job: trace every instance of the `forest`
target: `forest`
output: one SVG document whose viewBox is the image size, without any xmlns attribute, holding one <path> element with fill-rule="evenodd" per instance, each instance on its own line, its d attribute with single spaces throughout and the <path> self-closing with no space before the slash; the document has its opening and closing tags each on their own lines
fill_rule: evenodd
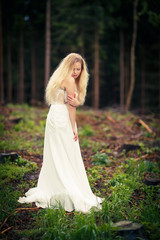
<svg viewBox="0 0 160 240">
<path fill-rule="evenodd" d="M 118 107 L 122 111 L 135 110 L 144 114 L 150 112 L 158 112 L 160 108 L 160 36 L 159 28 L 160 24 L 160 13 L 159 15 L 160 4 L 159 0 L 79 0 L 52 0 L 42 1 L 34 0 L 17 0 L 13 1 L 5 0 L 0 0 L 0 73 L 1 103 L 28 103 L 33 105 L 44 103 L 44 93 L 45 87 L 50 77 L 62 58 L 71 52 L 76 52 L 81 54 L 85 59 L 87 63 L 90 75 L 87 98 L 85 105 L 95 109 L 111 107 Z"/>
<path fill-rule="evenodd" d="M 22 0 L 0 0 L 0 239 L 5 240 L 136 240 L 159 240 L 160 232 L 160 204 L 159 200 L 160 192 L 160 34 L 160 0 Z M 17 201 L 29 189 L 37 186 L 38 177 L 43 163 L 43 152 L 46 120 L 49 108 L 45 105 L 44 96 L 46 86 L 53 72 L 64 57 L 71 52 L 79 53 L 85 58 L 90 75 L 86 100 L 84 106 L 77 107 L 76 118 L 80 148 L 82 157 L 90 186 L 94 194 L 104 198 L 101 211 L 93 207 L 89 213 L 84 213 L 76 211 L 67 212 L 61 206 L 45 209 L 38 207 L 34 203 L 22 204 Z"/>
</svg>

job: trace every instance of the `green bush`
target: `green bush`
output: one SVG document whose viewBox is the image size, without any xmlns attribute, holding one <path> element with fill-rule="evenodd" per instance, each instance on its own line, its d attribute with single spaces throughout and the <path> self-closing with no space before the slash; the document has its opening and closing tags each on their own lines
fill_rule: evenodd
<svg viewBox="0 0 160 240">
<path fill-rule="evenodd" d="M 84 127 L 79 130 L 79 135 L 80 137 L 85 136 L 93 136 L 94 135 L 94 131 L 90 125 L 85 125 Z"/>
<path fill-rule="evenodd" d="M 83 138 L 82 140 L 81 138 L 80 145 L 82 148 L 86 148 L 89 147 L 89 140 L 85 138 Z"/>
<path fill-rule="evenodd" d="M 96 165 L 104 165 L 109 166 L 111 162 L 108 157 L 106 153 L 101 153 L 97 152 L 92 158 L 92 160 L 95 166 Z"/>
<path fill-rule="evenodd" d="M 0 122 L 0 136 L 3 136 L 4 132 L 4 124 Z"/>
</svg>

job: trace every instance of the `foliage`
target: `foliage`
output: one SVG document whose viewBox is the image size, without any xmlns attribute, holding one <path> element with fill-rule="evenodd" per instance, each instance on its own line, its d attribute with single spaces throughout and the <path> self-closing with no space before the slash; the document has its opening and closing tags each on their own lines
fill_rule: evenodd
<svg viewBox="0 0 160 240">
<path fill-rule="evenodd" d="M 80 145 L 82 148 L 86 148 L 89 147 L 89 143 L 88 139 L 83 138 L 80 143 Z"/>
<path fill-rule="evenodd" d="M 153 205 L 153 200 L 159 193 L 158 187 L 150 188 L 142 183 L 142 175 L 148 171 L 154 171 L 144 165 L 142 160 L 138 165 L 132 158 L 128 163 L 121 166 L 113 176 L 112 180 L 107 180 L 107 182 L 110 193 L 108 197 L 106 197 L 102 205 L 102 211 L 94 211 L 94 209 L 88 214 L 86 214 L 75 212 L 68 214 L 63 210 L 61 206 L 57 209 L 47 209 L 38 213 L 37 218 L 37 222 L 39 225 L 39 230 L 43 236 L 39 239 L 74 239 L 72 240 L 81 239 L 118 239 L 118 236 L 115 235 L 115 231 L 113 227 L 113 222 L 125 219 L 128 219 L 142 223 L 147 231 L 153 239 L 158 239 L 159 231 L 159 213 L 157 209 L 159 202 L 157 197 Z M 103 174 L 103 168 L 96 166 L 88 170 L 89 178 L 92 183 L 99 180 L 100 176 L 102 181 L 104 181 Z M 141 199 L 135 202 L 132 197 L 137 191 L 141 194 Z M 155 168 L 157 172 L 157 167 L 155 164 Z"/>
<path fill-rule="evenodd" d="M 105 107 L 111 105 L 119 105 L 119 97 L 120 92 L 119 85 L 119 35 L 122 31 L 124 35 L 124 60 L 125 68 L 128 69 L 128 54 L 130 54 L 130 48 L 132 39 L 133 19 L 133 1 L 122 0 L 118 1 L 117 0 L 109 1 L 81 0 L 73 1 L 56 0 L 51 3 L 51 74 L 62 58 L 70 52 L 78 52 L 85 56 L 88 66 L 90 74 L 90 82 L 88 88 L 87 105 L 91 105 L 93 94 L 93 89 L 92 84 L 94 77 L 94 60 L 95 30 L 97 29 L 99 41 L 99 62 L 100 94 L 100 106 Z M 39 2 L 35 1 L 15 0 L 14 3 L 7 0 L 2 0 L 2 27 L 3 31 L 4 57 L 4 73 L 5 93 L 7 93 L 8 66 L 8 33 L 10 37 L 11 56 L 12 62 L 13 102 L 18 101 L 17 96 L 17 89 L 19 84 L 18 77 L 18 62 L 16 56 L 18 56 L 19 48 L 14 48 L 15 45 L 19 46 L 19 37 L 20 29 L 24 36 L 23 48 L 25 63 L 24 73 L 25 101 L 28 102 L 31 100 L 31 92 L 32 78 L 31 63 L 30 58 L 34 50 L 36 65 L 35 72 L 37 84 L 36 100 L 44 101 L 43 95 L 44 89 L 44 56 L 45 42 L 44 38 L 45 34 L 45 8 L 46 1 Z M 138 32 L 136 54 L 135 52 L 136 79 L 133 103 L 133 107 L 139 107 L 141 102 L 140 92 L 142 87 L 141 82 L 141 73 L 142 69 L 141 64 L 145 58 L 145 89 L 148 95 L 145 99 L 145 107 L 149 106 L 149 110 L 158 112 L 158 77 L 158 64 L 159 40 L 157 37 L 160 23 L 159 6 L 159 0 L 150 1 L 145 0 L 139 1 L 138 8 Z M 127 92 L 128 81 L 125 85 L 125 95 Z M 146 50 L 142 55 L 142 48 Z M 7 101 L 7 94 L 4 99 Z M 6 23 L 8 27 L 6 30 Z"/>
<path fill-rule="evenodd" d="M 14 213 L 14 210 L 17 206 L 17 202 L 19 194 L 19 192 L 15 190 L 15 186 L 14 188 L 15 183 L 20 182 L 21 182 L 23 186 L 22 189 L 25 189 L 23 188 L 27 186 L 23 184 L 23 179 L 25 175 L 25 174 L 30 173 L 38 169 L 36 164 L 29 161 L 25 160 L 20 157 L 11 162 L 9 158 L 6 158 L 4 163 L 0 163 L 0 213 L 1 211 L 0 218 L 0 222 L 2 223 L 6 217 L 10 214 Z M 11 222 L 13 220 L 14 216 L 14 214 L 11 218 Z M 21 186 L 21 184 L 19 184 L 19 189 Z"/>
<path fill-rule="evenodd" d="M 11 158 L 7 158 L 6 157 L 5 162 L 6 163 L 0 164 L 0 178 L 1 186 L 5 185 L 7 183 L 12 181 L 13 180 L 22 180 L 25 173 L 37 170 L 37 166 L 36 163 L 31 162 L 27 160 L 24 160 L 20 157 L 11 162 L 10 159 Z"/>
<path fill-rule="evenodd" d="M 0 136 L 3 136 L 4 132 L 4 124 L 0 122 Z"/>
<path fill-rule="evenodd" d="M 19 195 L 18 191 L 15 191 L 14 187 L 10 185 L 8 186 L 4 185 L 0 185 L 0 213 L 1 211 L 0 218 L 0 223 L 2 223 L 8 215 L 8 214 L 13 213 L 15 208 L 17 207 L 17 203 L 18 195 Z M 15 216 L 12 216 L 11 221 L 13 221 L 14 217 Z M 11 181 L 13 175 L 11 176 L 10 174 L 10 179 Z"/>
<path fill-rule="evenodd" d="M 80 128 L 79 133 L 80 138 L 81 137 L 86 136 L 93 136 L 94 135 L 94 131 L 90 125 L 86 125 L 82 128 Z"/>
<path fill-rule="evenodd" d="M 109 166 L 111 162 L 108 158 L 107 154 L 105 153 L 101 153 L 97 152 L 93 157 L 93 162 L 95 165 L 99 165 L 104 164 L 107 166 L 108 164 Z"/>
<path fill-rule="evenodd" d="M 9 104 L 8 107 L 10 107 L 12 110 L 10 117 L 14 117 L 21 118 L 21 121 L 13 126 L 12 130 L 4 129 L 0 130 L 3 134 L 0 144 L 0 150 L 28 150 L 28 152 L 33 152 L 33 151 L 37 154 L 42 154 L 42 150 L 44 138 L 44 134 L 46 117 L 46 111 L 47 109 L 43 111 L 32 107 L 27 104 L 20 105 L 16 104 L 17 105 Z M 26 140 L 27 137 L 27 142 Z"/>
<path fill-rule="evenodd" d="M 70 213 L 63 210 L 61 206 L 57 209 L 40 209 L 28 214 L 28 218 L 26 221 L 26 213 L 22 212 L 18 213 L 14 210 L 22 206 L 17 201 L 18 197 L 23 195 L 29 188 L 36 185 L 37 180 L 28 180 L 27 176 L 37 170 L 36 165 L 20 157 L 11 162 L 11 158 L 6 158 L 4 164 L 0 164 L 0 180 L 1 184 L 0 189 L 0 219 L 1 225 L 7 217 L 9 217 L 6 224 L 2 230 L 12 225 L 14 229 L 7 232 L 5 237 L 9 239 L 20 239 L 24 237 L 35 240 L 45 239 L 49 240 L 56 239 L 69 239 L 74 240 L 81 239 L 94 239 L 98 240 L 107 239 L 121 239 L 112 223 L 122 220 L 129 220 L 140 223 L 144 226 L 145 232 L 150 239 L 158 240 L 160 232 L 159 222 L 160 216 L 159 211 L 159 196 L 160 192 L 159 185 L 155 186 L 148 186 L 144 184 L 144 176 L 159 177 L 160 173 L 158 162 L 156 157 L 159 153 L 159 148 L 157 144 L 159 140 L 159 136 L 149 136 L 148 138 L 143 135 L 137 139 L 133 139 L 130 133 L 127 135 L 122 135 L 119 141 L 119 131 L 122 122 L 122 126 L 133 127 L 137 117 L 129 114 L 123 116 L 113 113 L 112 117 L 118 122 L 118 131 L 116 131 L 117 127 L 105 120 L 106 112 L 99 116 L 92 111 L 85 115 L 92 120 L 87 122 L 87 127 L 80 125 L 81 134 L 80 139 L 82 154 L 85 158 L 88 164 L 86 170 L 90 185 L 93 191 L 97 196 L 104 197 L 104 201 L 102 204 L 102 210 L 93 209 L 87 214 L 74 211 Z M 12 111 L 12 116 L 20 117 L 23 119 L 17 124 L 7 125 L 3 117 L 4 131 L 1 143 L 2 150 L 8 147 L 14 151 L 18 151 L 23 150 L 23 154 L 30 152 L 34 156 L 35 152 L 35 148 L 39 147 L 41 153 L 43 145 L 38 142 L 43 140 L 45 123 L 46 109 L 42 110 L 25 105 L 8 105 Z M 125 140 L 130 143 L 139 145 L 140 149 L 128 152 L 119 150 Z M 102 125 L 101 129 L 105 129 L 112 136 L 116 132 L 117 140 L 108 139 L 105 134 L 105 130 L 99 131 L 99 121 Z M 139 132 L 140 126 L 134 127 L 135 135 Z M 97 128 L 92 123 L 93 117 L 97 124 Z M 156 128 L 156 122 L 153 118 L 154 123 L 152 127 Z M 130 126 L 126 121 L 131 122 Z M 0 238 L 4 239 L 4 234 Z M 34 208 L 33 204 L 29 206 Z M 150 140 L 153 139 L 153 144 Z"/>
</svg>

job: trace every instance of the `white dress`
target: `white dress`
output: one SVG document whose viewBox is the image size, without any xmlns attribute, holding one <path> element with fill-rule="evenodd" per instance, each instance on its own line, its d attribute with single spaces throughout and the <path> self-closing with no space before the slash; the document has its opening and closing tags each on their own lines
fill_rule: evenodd
<svg viewBox="0 0 160 240">
<path fill-rule="evenodd" d="M 81 154 L 78 139 L 76 142 L 72 139 L 74 137 L 68 111 L 67 106 L 64 101 L 64 90 L 60 88 L 53 90 L 53 100 L 48 113 L 46 122 L 45 133 L 43 156 L 43 165 L 40 172 L 37 187 L 30 189 L 26 194 L 25 192 L 26 197 L 20 197 L 18 202 L 23 203 L 30 203 L 35 202 L 36 206 L 44 208 L 58 207 L 59 203 L 66 211 L 74 211 L 89 212 L 92 207 L 97 207 L 95 208 L 101 209 L 101 204 L 103 199 L 98 197 L 94 195 L 90 187 L 87 177 L 82 158 Z"/>
</svg>

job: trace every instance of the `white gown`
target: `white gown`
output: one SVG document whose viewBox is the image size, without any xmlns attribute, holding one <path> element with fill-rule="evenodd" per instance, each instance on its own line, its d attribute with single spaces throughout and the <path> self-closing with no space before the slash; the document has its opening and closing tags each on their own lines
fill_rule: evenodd
<svg viewBox="0 0 160 240">
<path fill-rule="evenodd" d="M 63 89 L 59 88 L 53 91 L 53 100 L 48 113 L 46 122 L 45 133 L 43 156 L 43 165 L 40 172 L 37 187 L 30 189 L 26 194 L 25 192 L 26 197 L 20 197 L 18 202 L 23 203 L 30 203 L 35 202 L 36 206 L 44 208 L 58 207 L 59 203 L 66 211 L 74 211 L 89 212 L 92 207 L 97 207 L 95 208 L 101 209 L 101 204 L 103 199 L 98 197 L 94 195 L 90 187 L 87 177 L 82 158 L 81 154 L 78 139 L 76 142 L 72 139 L 74 137 L 68 111 L 67 106 L 64 102 L 64 93 Z"/>
</svg>

